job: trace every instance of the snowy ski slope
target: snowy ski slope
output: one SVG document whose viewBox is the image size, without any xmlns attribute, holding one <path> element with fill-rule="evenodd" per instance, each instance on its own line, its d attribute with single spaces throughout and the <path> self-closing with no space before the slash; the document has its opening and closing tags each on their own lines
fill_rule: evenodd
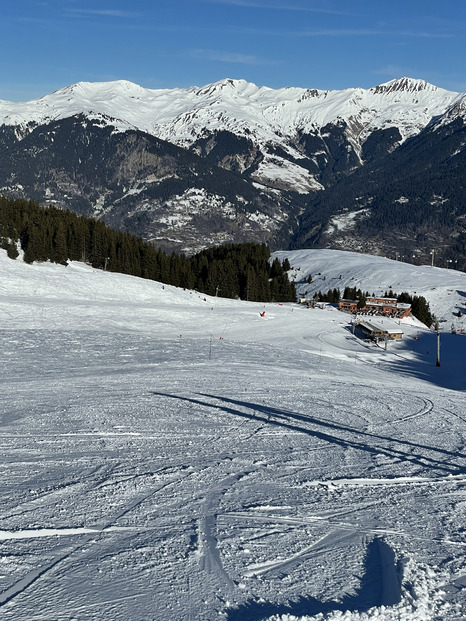
<svg viewBox="0 0 466 621">
<path fill-rule="evenodd" d="M 466 584 L 466 474 L 465 335 L 449 333 L 453 314 L 466 305 L 465 274 L 438 268 L 417 268 L 386 259 L 328 251 L 286 253 L 298 277 L 312 272 L 316 288 L 357 283 L 370 290 L 389 287 L 425 295 L 435 313 L 445 319 L 441 336 L 442 365 L 436 367 L 435 334 L 412 321 L 403 324 L 404 340 L 384 350 L 352 334 L 348 316 L 331 307 L 310 310 L 295 304 L 260 304 L 215 298 L 123 275 L 102 272 L 76 262 L 65 266 L 12 261 L 0 250 L 1 394 L 0 618 L 7 620 L 209 620 L 310 619 L 457 620 L 465 618 Z"/>
</svg>

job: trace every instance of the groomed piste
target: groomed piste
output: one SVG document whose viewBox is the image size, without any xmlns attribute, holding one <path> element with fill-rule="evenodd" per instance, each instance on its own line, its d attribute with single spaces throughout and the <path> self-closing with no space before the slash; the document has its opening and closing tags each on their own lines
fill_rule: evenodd
<svg viewBox="0 0 466 621">
<path fill-rule="evenodd" d="M 410 318 L 403 325 L 403 339 L 385 349 L 351 332 L 350 316 L 329 305 L 313 309 L 295 304 L 263 304 L 215 298 L 145 280 L 101 271 L 80 263 L 27 265 L 0 252 L 0 384 L 1 458 L 0 567 L 0 618 L 7 620 L 214 620 L 241 621 L 313 619 L 456 620 L 463 618 L 466 598 L 466 472 L 465 339 L 458 311 L 466 307 L 466 276 L 459 272 L 334 251 L 299 251 L 287 253 L 297 278 L 312 272 L 314 287 L 335 282 L 370 290 L 389 288 L 424 295 L 441 321 L 441 366 L 436 366 L 436 332 Z"/>
</svg>

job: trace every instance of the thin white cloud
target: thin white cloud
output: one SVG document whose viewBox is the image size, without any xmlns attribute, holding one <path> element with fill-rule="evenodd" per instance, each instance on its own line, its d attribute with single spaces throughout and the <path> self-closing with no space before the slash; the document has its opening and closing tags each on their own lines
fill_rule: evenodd
<svg viewBox="0 0 466 621">
<path fill-rule="evenodd" d="M 393 37 L 416 38 L 451 38 L 455 35 L 445 33 L 441 34 L 422 32 L 402 31 L 377 28 L 368 28 L 364 29 L 358 28 L 353 29 L 335 28 L 330 28 L 298 30 L 283 30 L 255 28 L 250 28 L 246 27 L 240 28 L 236 27 L 230 30 L 238 33 L 252 35 L 258 35 L 280 37 L 299 37 L 303 38 L 308 37 L 373 37 L 378 36 Z"/>
<path fill-rule="evenodd" d="M 381 67 L 372 71 L 373 75 L 379 76 L 390 79 L 398 78 L 406 76 L 409 77 L 414 77 L 417 72 L 406 66 L 396 65 L 389 64 L 383 67 Z"/>
<path fill-rule="evenodd" d="M 202 49 L 193 49 L 188 52 L 189 56 L 218 62 L 249 65 L 258 65 L 273 64 L 271 61 L 252 55 L 238 53 L 218 50 Z"/>
<path fill-rule="evenodd" d="M 136 13 L 132 13 L 127 11 L 108 9 L 74 9 L 70 8 L 65 10 L 67 13 L 76 15 L 81 16 L 87 16 L 85 15 L 94 16 L 99 16 L 112 17 L 123 18 L 134 17 Z"/>
<path fill-rule="evenodd" d="M 318 29 L 316 30 L 306 30 L 296 33 L 297 35 L 305 37 L 310 37 L 327 36 L 334 37 L 359 36 L 378 36 L 382 34 L 386 34 L 385 32 L 380 30 L 374 29 Z"/>
<path fill-rule="evenodd" d="M 400 31 L 398 34 L 401 36 L 409 37 L 422 38 L 437 38 L 442 39 L 455 37 L 455 35 L 450 33 L 444 33 L 422 32 L 404 31 Z"/>
<path fill-rule="evenodd" d="M 346 15 L 349 13 L 325 8 L 321 8 L 297 5 L 289 2 L 284 2 L 281 0 L 275 2 L 271 0 L 260 1 L 256 0 L 202 0 L 212 4 L 219 4 L 237 6 L 248 8 L 256 8 L 272 10 L 282 10 L 298 12 L 304 12 L 321 13 L 335 15 Z"/>
<path fill-rule="evenodd" d="M 327 29 L 307 30 L 295 33 L 298 36 L 306 36 L 310 37 L 325 36 L 335 37 L 358 36 L 382 36 L 414 38 L 450 38 L 454 36 L 446 33 L 442 34 L 434 33 L 390 30 L 380 29 Z"/>
</svg>

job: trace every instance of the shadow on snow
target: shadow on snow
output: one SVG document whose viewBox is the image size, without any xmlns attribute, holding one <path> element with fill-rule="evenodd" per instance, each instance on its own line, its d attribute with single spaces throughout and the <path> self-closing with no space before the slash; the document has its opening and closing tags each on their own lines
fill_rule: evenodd
<svg viewBox="0 0 466 621">
<path fill-rule="evenodd" d="M 382 455 L 395 459 L 412 463 L 425 469 L 435 470 L 450 474 L 456 475 L 465 471 L 464 465 L 455 464 L 454 460 L 464 459 L 466 457 L 457 452 L 373 433 L 331 421 L 255 403 L 233 399 L 221 396 L 206 394 L 198 394 L 205 399 L 186 397 L 174 394 L 152 391 L 151 394 L 162 396 L 190 403 L 204 407 L 218 409 L 232 415 L 252 420 L 256 420 L 310 436 L 344 448 L 351 448 L 377 455 Z M 205 398 L 214 399 L 217 403 L 206 402 Z M 253 410 L 249 413 L 242 410 Z M 220 401 L 225 405 L 217 405 Z"/>
<path fill-rule="evenodd" d="M 414 359 L 405 358 L 402 353 L 395 353 L 396 361 L 392 362 L 392 368 L 398 373 L 415 377 L 444 388 L 461 391 L 466 390 L 466 377 L 464 371 L 466 363 L 466 334 L 453 334 L 444 332 L 440 334 L 440 366 L 437 366 L 437 336 L 435 332 L 421 333 L 416 339 L 407 341 L 409 350 L 414 353 Z"/>
<path fill-rule="evenodd" d="M 284 604 L 250 600 L 239 606 L 226 611 L 226 618 L 230 621 L 258 621 L 273 615 L 313 616 L 319 614 L 327 614 L 334 611 L 365 612 L 374 607 L 397 605 L 401 600 L 401 588 L 402 574 L 400 564 L 396 564 L 393 550 L 381 539 L 377 538 L 368 544 L 364 565 L 364 571 L 359 588 L 354 594 L 348 594 L 339 601 L 331 601 L 321 602 L 316 598 L 309 596 L 300 597 L 297 601 Z"/>
<path fill-rule="evenodd" d="M 444 332 L 440 333 L 440 368 L 437 364 L 437 337 L 436 332 L 417 332 L 413 329 L 416 334 L 408 335 L 403 338 L 403 346 L 414 355 L 413 359 L 406 357 L 402 348 L 398 348 L 398 343 L 389 342 L 387 353 L 395 357 L 390 363 L 391 369 L 401 375 L 409 375 L 444 388 L 461 391 L 466 390 L 466 381 L 464 371 L 466 360 L 466 334 L 453 334 Z M 353 326 L 346 326 L 345 330 L 359 339 L 360 344 L 366 347 L 375 347 L 374 343 L 368 338 L 360 328 L 356 327 L 353 334 Z M 385 345 L 382 341 L 378 347 L 383 350 Z M 406 326 L 402 326 L 405 332 Z"/>
</svg>

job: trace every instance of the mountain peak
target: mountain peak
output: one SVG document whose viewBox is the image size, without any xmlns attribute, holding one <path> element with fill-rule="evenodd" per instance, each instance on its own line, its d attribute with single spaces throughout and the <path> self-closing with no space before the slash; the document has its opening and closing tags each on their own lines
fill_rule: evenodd
<svg viewBox="0 0 466 621">
<path fill-rule="evenodd" d="M 128 80 L 116 80 L 105 82 L 88 82 L 82 81 L 65 87 L 54 92 L 53 95 L 64 95 L 77 97 L 82 96 L 111 96 L 112 98 L 121 94 L 142 94 L 148 90 Z M 50 98 L 48 94 L 45 98 Z"/>
<path fill-rule="evenodd" d="M 254 84 L 250 83 L 243 79 L 238 79 L 226 78 L 199 88 L 195 91 L 196 95 L 205 96 L 215 95 L 219 93 L 225 94 L 226 93 L 242 92 L 249 87 L 256 89 L 258 88 Z"/>
<path fill-rule="evenodd" d="M 440 90 L 435 86 L 421 79 L 416 79 L 405 77 L 398 78 L 374 87 L 370 89 L 371 92 L 377 94 L 400 92 L 409 92 L 432 91 Z"/>
</svg>

